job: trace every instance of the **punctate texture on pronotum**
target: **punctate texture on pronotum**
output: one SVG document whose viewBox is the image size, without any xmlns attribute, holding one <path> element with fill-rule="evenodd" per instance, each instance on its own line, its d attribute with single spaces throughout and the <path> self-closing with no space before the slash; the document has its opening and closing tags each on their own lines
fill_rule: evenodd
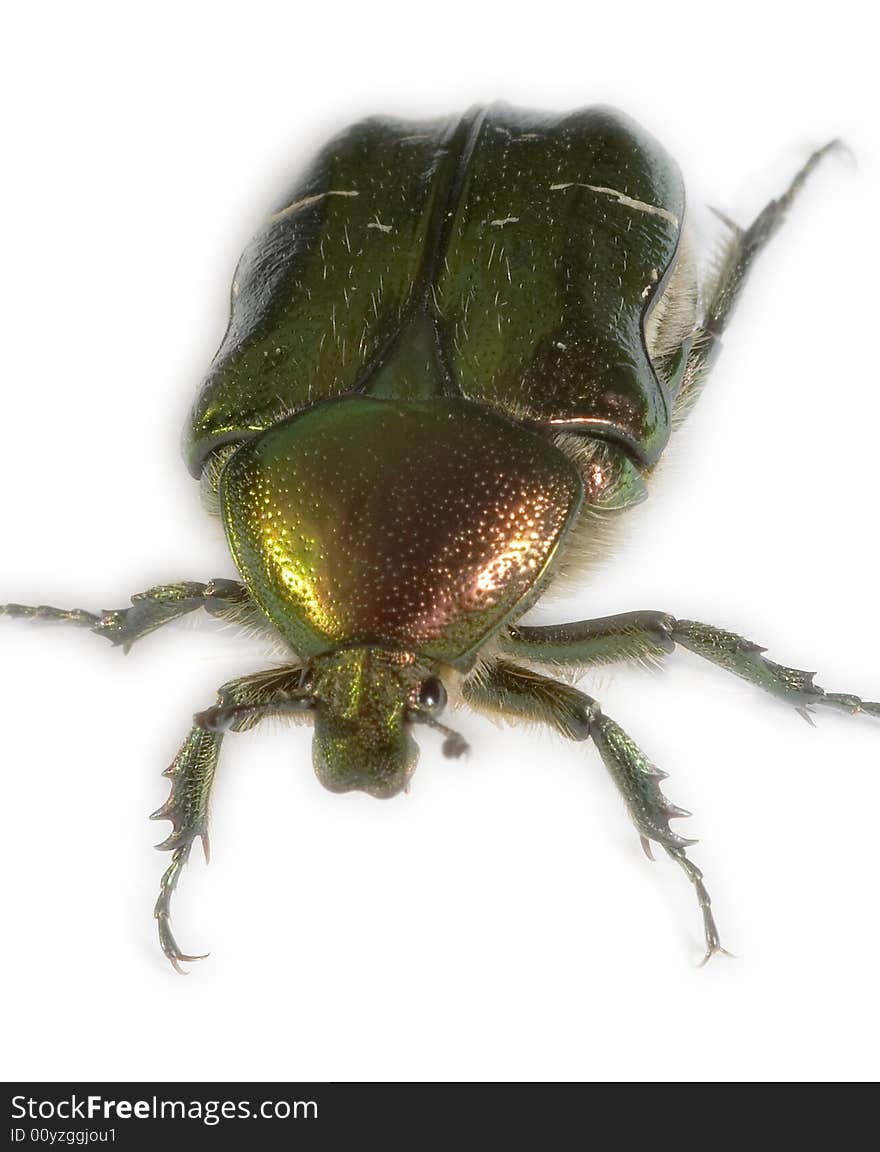
<svg viewBox="0 0 880 1152">
<path fill-rule="evenodd" d="M 785 192 L 744 229 L 725 219 L 722 251 L 701 255 L 689 231 L 682 178 L 676 163 L 654 138 L 627 117 L 606 107 L 548 115 L 498 105 L 431 122 L 366 119 L 336 136 L 267 215 L 234 272 L 230 326 L 195 399 L 185 431 L 185 459 L 212 513 L 221 517 L 237 577 L 169 583 L 138 594 L 124 610 L 100 612 L 7 604 L 0 614 L 79 624 L 123 647 L 195 609 L 271 635 L 288 652 L 285 662 L 222 685 L 215 704 L 200 713 L 168 770 L 171 794 L 154 816 L 173 825 L 161 848 L 172 852 L 155 909 L 161 946 L 175 968 L 198 958 L 179 949 L 170 924 L 171 897 L 196 839 L 208 850 L 208 804 L 223 739 L 274 715 L 311 724 L 313 769 L 325 788 L 389 798 L 408 788 L 418 760 L 417 733 L 439 732 L 445 755 L 460 756 L 468 745 L 441 717 L 452 707 L 548 725 L 566 739 L 591 742 L 618 787 L 647 855 L 656 844 L 683 870 L 699 899 L 707 959 L 722 950 L 703 876 L 670 820 L 690 815 L 664 797 L 661 772 L 594 699 L 572 686 L 572 673 L 615 661 L 657 662 L 679 645 L 809 714 L 817 707 L 880 717 L 880 704 L 821 689 L 807 673 L 768 661 L 760 646 L 715 626 L 648 609 L 543 627 L 521 622 L 525 613 L 561 575 L 588 583 L 589 563 L 608 543 L 607 525 L 646 497 L 653 467 L 702 388 L 752 264 L 833 142 L 810 155 Z"/>
</svg>

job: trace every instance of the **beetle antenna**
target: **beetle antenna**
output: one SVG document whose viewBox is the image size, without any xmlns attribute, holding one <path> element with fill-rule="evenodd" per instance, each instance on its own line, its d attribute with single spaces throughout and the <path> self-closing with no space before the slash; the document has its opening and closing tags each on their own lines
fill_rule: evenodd
<svg viewBox="0 0 880 1152">
<path fill-rule="evenodd" d="M 470 751 L 470 746 L 461 734 L 432 718 L 428 717 L 419 717 L 421 721 L 444 735 L 444 739 L 441 751 L 446 758 L 458 758 Z"/>
</svg>

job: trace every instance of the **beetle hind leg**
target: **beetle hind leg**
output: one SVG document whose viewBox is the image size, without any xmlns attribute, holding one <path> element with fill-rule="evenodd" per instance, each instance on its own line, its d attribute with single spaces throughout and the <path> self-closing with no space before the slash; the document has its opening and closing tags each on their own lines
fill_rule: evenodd
<svg viewBox="0 0 880 1152">
<path fill-rule="evenodd" d="M 716 214 L 731 231 L 729 248 L 709 297 L 705 327 L 717 335 L 723 330 L 738 298 L 752 264 L 758 255 L 783 224 L 788 212 L 810 176 L 823 160 L 832 153 L 843 150 L 843 143 L 835 139 L 815 151 L 796 174 L 783 194 L 766 205 L 748 228 L 743 229 L 716 210 Z"/>
<path fill-rule="evenodd" d="M 656 767 L 617 723 L 605 715 L 594 699 L 572 687 L 511 663 L 500 661 L 481 669 L 479 676 L 465 681 L 461 690 L 465 700 L 479 710 L 504 717 L 546 723 L 569 738 L 579 740 L 592 739 L 625 804 L 647 855 L 652 859 L 651 844 L 658 844 L 685 873 L 693 886 L 702 915 L 705 947 L 704 964 L 715 954 L 731 955 L 722 947 L 702 872 L 687 856 L 687 851 L 696 841 L 684 838 L 671 828 L 670 820 L 690 816 L 689 812 L 669 802 L 661 790 L 661 783 L 668 775 Z"/>
<path fill-rule="evenodd" d="M 675 404 L 675 419 L 680 422 L 690 410 L 720 349 L 720 340 L 742 291 L 754 261 L 783 223 L 791 207 L 812 173 L 827 156 L 845 149 L 840 140 L 832 140 L 812 154 L 797 173 L 781 196 L 769 202 L 747 228 L 742 228 L 716 209 L 715 213 L 728 229 L 728 235 L 716 266 L 702 292 L 704 299 L 702 320 L 691 336 L 690 343 Z"/>
</svg>

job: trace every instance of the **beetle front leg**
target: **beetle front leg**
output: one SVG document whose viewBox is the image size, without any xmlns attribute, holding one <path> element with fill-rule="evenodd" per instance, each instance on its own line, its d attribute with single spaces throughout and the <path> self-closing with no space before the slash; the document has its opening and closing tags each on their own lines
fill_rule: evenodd
<svg viewBox="0 0 880 1152">
<path fill-rule="evenodd" d="M 173 831 L 164 841 L 156 846 L 159 850 L 173 850 L 172 862 L 162 876 L 159 895 L 154 910 L 162 949 L 178 973 L 186 974 L 180 963 L 202 959 L 208 954 L 188 955 L 181 951 L 170 927 L 171 901 L 183 867 L 188 859 L 195 839 L 201 838 L 206 863 L 209 859 L 208 822 L 209 800 L 223 736 L 194 727 L 164 774 L 172 779 L 171 792 L 166 803 L 151 815 L 151 819 L 167 819 L 173 822 Z"/>
<path fill-rule="evenodd" d="M 506 652 L 540 663 L 574 667 L 620 660 L 641 660 L 656 659 L 680 645 L 795 707 L 808 720 L 814 707 L 824 707 L 855 715 L 860 713 L 880 718 L 880 702 L 866 701 L 852 694 L 829 693 L 814 683 L 813 673 L 776 664 L 765 657 L 765 649 L 750 640 L 716 627 L 692 620 L 677 620 L 666 612 L 642 611 L 560 625 L 510 627 L 499 641 Z"/>
<path fill-rule="evenodd" d="M 195 841 L 201 839 L 206 861 L 209 857 L 208 824 L 210 795 L 216 771 L 224 729 L 245 730 L 273 711 L 290 711 L 295 700 L 300 711 L 304 705 L 297 695 L 301 668 L 286 667 L 266 671 L 232 681 L 220 688 L 217 697 L 217 709 L 231 712 L 228 724 L 206 728 L 200 715 L 170 766 L 163 774 L 171 778 L 171 792 L 166 802 L 150 818 L 165 819 L 173 823 L 172 833 L 156 848 L 173 852 L 171 863 L 163 875 L 154 911 L 162 950 L 178 972 L 186 974 L 180 963 L 202 959 L 204 955 L 187 955 L 179 948 L 171 928 L 171 901 L 182 870 L 188 859 Z"/>
<path fill-rule="evenodd" d="M 499 661 L 463 683 L 462 692 L 466 701 L 477 709 L 512 719 L 520 718 L 549 724 L 567 737 L 577 740 L 591 738 L 622 797 L 647 855 L 652 859 L 651 842 L 657 843 L 684 871 L 694 888 L 702 915 L 706 950 L 702 964 L 718 953 L 728 954 L 722 947 L 701 871 L 687 856 L 686 849 L 697 841 L 683 838 L 670 829 L 670 819 L 689 816 L 689 812 L 667 801 L 659 786 L 667 774 L 656 768 L 618 724 L 606 716 L 593 698 L 567 685 L 504 661 Z"/>
<path fill-rule="evenodd" d="M 106 610 L 97 614 L 79 609 L 66 610 L 45 605 L 29 606 L 14 604 L 0 605 L 0 616 L 67 623 L 86 627 L 127 651 L 135 641 L 166 624 L 202 607 L 211 615 L 242 623 L 259 622 L 264 624 L 244 584 L 226 579 L 215 579 L 206 584 L 188 581 L 154 587 L 131 597 L 131 607 L 118 610 Z"/>
</svg>

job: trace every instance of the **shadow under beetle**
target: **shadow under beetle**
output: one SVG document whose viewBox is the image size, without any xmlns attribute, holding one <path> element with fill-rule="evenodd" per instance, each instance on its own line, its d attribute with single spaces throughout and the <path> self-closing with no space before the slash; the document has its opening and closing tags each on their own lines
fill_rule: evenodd
<svg viewBox="0 0 880 1152">
<path fill-rule="evenodd" d="M 198 607 L 220 618 L 272 630 L 290 648 L 290 663 L 222 685 L 215 706 L 200 714 L 169 769 L 172 793 L 153 817 L 174 823 L 161 848 L 173 852 L 155 909 L 161 945 L 176 970 L 186 960 L 170 929 L 170 900 L 196 838 L 208 854 L 207 805 L 225 730 L 245 731 L 267 716 L 297 714 L 313 721 L 313 769 L 326 788 L 390 797 L 405 789 L 417 762 L 416 723 L 439 729 L 450 757 L 467 749 L 463 739 L 438 720 L 448 699 L 484 712 L 548 724 L 572 740 L 592 740 L 622 795 L 647 854 L 655 842 L 681 867 L 695 889 L 704 924 L 706 959 L 722 950 L 702 874 L 669 821 L 689 814 L 664 799 L 661 772 L 591 697 L 534 669 L 657 659 L 681 645 L 808 713 L 817 706 L 880 717 L 880 704 L 821 690 L 808 673 L 771 663 L 758 645 L 719 628 L 649 610 L 541 628 L 516 623 L 560 571 L 595 550 L 603 522 L 637 503 L 674 426 L 697 396 L 753 260 L 777 229 L 806 178 L 834 143 L 812 154 L 786 191 L 744 230 L 727 221 L 722 257 L 700 277 L 683 223 L 684 191 L 676 163 L 652 137 L 619 113 L 602 107 L 553 116 L 496 106 L 457 118 L 416 123 L 371 118 L 332 139 L 247 248 L 234 276 L 230 325 L 193 408 L 186 432 L 186 461 L 223 524 L 241 581 L 181 582 L 137 594 L 128 609 L 100 613 L 6 604 L 2 614 L 81 624 L 122 647 Z"/>
</svg>

